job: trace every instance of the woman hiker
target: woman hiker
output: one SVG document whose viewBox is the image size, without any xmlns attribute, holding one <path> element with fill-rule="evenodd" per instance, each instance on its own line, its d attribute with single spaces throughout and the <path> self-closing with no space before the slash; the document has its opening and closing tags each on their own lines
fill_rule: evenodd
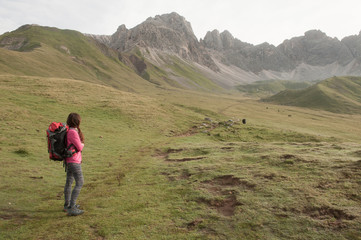
<svg viewBox="0 0 361 240">
<path fill-rule="evenodd" d="M 64 211 L 70 216 L 76 216 L 84 213 L 84 211 L 79 209 L 79 205 L 76 205 L 76 201 L 78 197 L 84 182 L 81 166 L 82 158 L 81 152 L 84 146 L 84 137 L 79 127 L 81 122 L 81 118 L 79 114 L 75 113 L 70 113 L 67 119 L 67 124 L 69 127 L 67 134 L 67 147 L 75 153 L 70 157 L 66 159 L 66 173 L 67 171 L 66 183 L 64 189 L 65 202 L 64 205 Z M 76 185 L 72 191 L 72 184 L 75 178 Z"/>
</svg>

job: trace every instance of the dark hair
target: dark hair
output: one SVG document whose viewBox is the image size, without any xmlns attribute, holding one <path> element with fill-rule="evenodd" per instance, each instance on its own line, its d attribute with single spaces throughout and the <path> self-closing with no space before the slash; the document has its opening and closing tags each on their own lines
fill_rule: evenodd
<svg viewBox="0 0 361 240">
<path fill-rule="evenodd" d="M 84 136 L 79 126 L 81 122 L 81 118 L 79 114 L 75 113 L 70 113 L 68 116 L 67 121 L 67 125 L 70 127 L 78 129 L 79 136 L 81 140 L 82 143 L 84 143 Z"/>
</svg>

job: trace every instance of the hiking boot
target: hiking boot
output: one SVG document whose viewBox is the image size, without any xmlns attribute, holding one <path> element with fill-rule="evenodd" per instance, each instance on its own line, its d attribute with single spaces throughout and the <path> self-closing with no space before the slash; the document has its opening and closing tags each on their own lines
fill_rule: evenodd
<svg viewBox="0 0 361 240">
<path fill-rule="evenodd" d="M 70 207 L 71 206 L 64 206 L 64 207 L 63 211 L 66 212 L 67 212 Z M 80 205 L 75 205 L 76 208 L 80 208 Z"/>
<path fill-rule="evenodd" d="M 84 213 L 84 211 L 79 209 L 75 206 L 72 208 L 68 208 L 67 211 L 67 215 L 70 216 L 76 216 L 80 215 Z"/>
</svg>

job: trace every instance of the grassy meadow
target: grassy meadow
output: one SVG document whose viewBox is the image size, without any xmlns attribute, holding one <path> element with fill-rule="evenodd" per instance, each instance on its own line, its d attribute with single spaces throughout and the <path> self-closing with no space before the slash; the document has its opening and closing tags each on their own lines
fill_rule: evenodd
<svg viewBox="0 0 361 240">
<path fill-rule="evenodd" d="M 215 94 L 174 89 L 170 90 L 154 89 L 140 94 L 123 91 L 95 83 L 65 78 L 9 75 L 0 75 L 0 160 L 0 239 L 361 239 L 361 144 L 360 115 L 337 114 L 319 110 L 277 105 L 259 101 L 236 94 Z M 65 121 L 69 112 L 78 112 L 82 117 L 81 128 L 85 135 L 85 145 L 82 165 L 85 182 L 77 202 L 86 213 L 77 217 L 68 217 L 63 211 L 63 187 L 65 183 L 65 174 L 62 164 L 49 160 L 46 147 L 46 129 L 52 121 Z M 246 119 L 248 123 L 242 125 L 242 119 Z"/>
<path fill-rule="evenodd" d="M 307 88 L 302 90 L 286 90 L 268 98 L 265 98 L 264 101 L 272 102 L 280 104 L 326 110 L 337 113 L 346 113 L 361 114 L 361 77 L 332 77 Z"/>
</svg>

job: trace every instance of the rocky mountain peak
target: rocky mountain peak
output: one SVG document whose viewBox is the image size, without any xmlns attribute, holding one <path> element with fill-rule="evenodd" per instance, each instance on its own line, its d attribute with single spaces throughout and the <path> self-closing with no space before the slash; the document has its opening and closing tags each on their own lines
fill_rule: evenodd
<svg viewBox="0 0 361 240">
<path fill-rule="evenodd" d="M 224 50 L 229 49 L 233 47 L 235 43 L 235 39 L 232 34 L 228 31 L 226 30 L 221 33 L 219 33 L 219 31 L 215 29 L 212 32 L 208 31 L 206 35 L 202 41 L 201 41 L 204 46 L 215 50 Z"/>
<path fill-rule="evenodd" d="M 190 37 L 194 37 L 196 39 L 192 28 L 190 23 L 182 16 L 174 12 L 170 13 L 171 14 L 156 15 L 154 18 L 150 17 L 145 21 L 145 24 L 150 24 L 161 27 L 166 27 L 174 30 L 175 31 L 182 33 Z"/>
<path fill-rule="evenodd" d="M 320 40 L 324 39 L 329 38 L 325 33 L 319 30 L 310 30 L 304 33 L 306 34 L 304 35 L 306 39 L 311 40 Z"/>
<path fill-rule="evenodd" d="M 228 49 L 233 47 L 234 46 L 234 42 L 235 38 L 233 36 L 229 31 L 226 30 L 224 31 L 220 34 L 220 36 L 222 40 L 223 48 Z"/>
<path fill-rule="evenodd" d="M 153 18 L 149 17 L 146 21 L 129 30 L 123 25 L 119 26 L 116 32 L 111 37 L 111 47 L 124 51 L 132 49 L 136 45 L 146 47 L 144 46 L 165 50 L 173 50 L 174 46 L 179 47 L 186 46 L 188 42 L 197 42 L 197 39 L 193 32 L 191 25 L 181 16 L 176 13 L 169 13 L 171 14 L 158 15 Z"/>
<path fill-rule="evenodd" d="M 354 35 L 343 38 L 341 41 L 344 45 L 346 45 L 352 54 L 352 56 L 358 60 L 360 63 L 361 61 L 361 30 L 359 34 L 360 35 Z"/>
<path fill-rule="evenodd" d="M 126 31 L 128 30 L 124 24 L 123 24 L 119 26 L 117 30 L 117 32 L 121 32 Z"/>
<path fill-rule="evenodd" d="M 118 29 L 110 38 L 109 46 L 120 51 L 130 51 L 136 47 L 144 50 L 150 48 L 170 54 L 174 54 L 179 56 L 182 58 L 202 64 L 215 70 L 218 69 L 214 62 L 198 41 L 193 31 L 190 23 L 185 18 L 174 12 L 169 14 L 159 15 L 153 17 L 149 17 L 147 20 L 133 28 L 128 30 L 123 24 Z"/>
<path fill-rule="evenodd" d="M 284 41 L 278 48 L 285 55 L 293 61 L 296 66 L 302 63 L 309 64 L 315 66 L 324 66 L 336 62 L 344 66 L 352 61 L 353 57 L 348 47 L 336 38 L 332 38 L 328 36 L 320 30 L 310 30 L 305 33 L 304 36 L 292 38 L 292 39 Z"/>
<path fill-rule="evenodd" d="M 203 40 L 200 41 L 208 48 L 216 50 L 222 50 L 223 48 L 223 46 L 219 31 L 215 29 L 215 30 L 211 31 L 213 32 L 208 31 L 205 36 Z"/>
</svg>

